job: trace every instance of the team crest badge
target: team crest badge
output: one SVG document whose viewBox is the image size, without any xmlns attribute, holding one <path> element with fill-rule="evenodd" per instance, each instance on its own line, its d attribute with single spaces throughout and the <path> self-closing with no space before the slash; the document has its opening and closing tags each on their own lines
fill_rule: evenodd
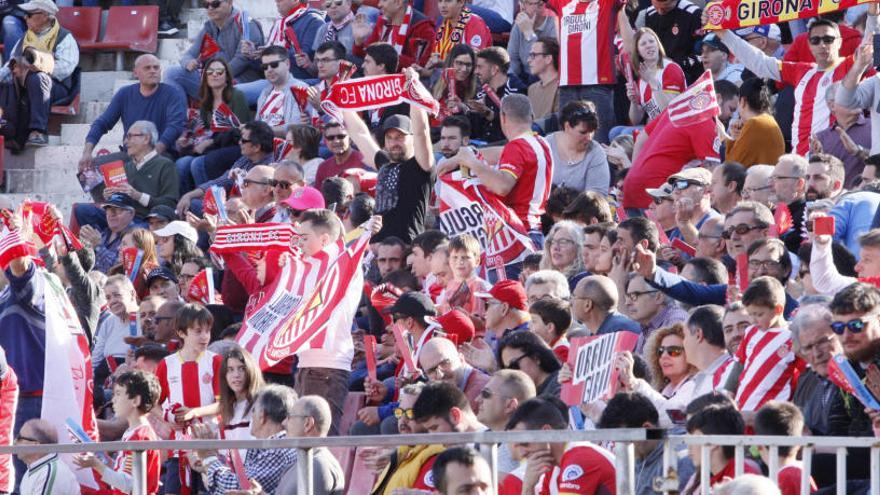
<svg viewBox="0 0 880 495">
<path fill-rule="evenodd" d="M 577 465 L 570 465 L 563 471 L 561 481 L 566 482 L 575 480 L 582 476 L 584 473 L 583 469 Z"/>
</svg>

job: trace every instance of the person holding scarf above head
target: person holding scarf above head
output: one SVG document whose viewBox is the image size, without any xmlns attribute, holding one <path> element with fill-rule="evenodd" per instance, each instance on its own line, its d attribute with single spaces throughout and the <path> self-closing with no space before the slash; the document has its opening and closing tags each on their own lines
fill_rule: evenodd
<svg viewBox="0 0 880 495">
<path fill-rule="evenodd" d="M 360 14 L 356 15 L 352 25 L 352 30 L 355 41 L 352 52 L 356 57 L 364 57 L 366 47 L 378 41 L 390 42 L 400 56 L 399 68 L 403 69 L 415 64 L 420 68 L 426 66 L 430 58 L 432 45 L 435 35 L 433 23 L 420 12 L 415 10 L 408 0 L 387 0 L 382 3 L 381 8 L 382 13 L 375 25 L 371 27 L 366 17 Z"/>
</svg>

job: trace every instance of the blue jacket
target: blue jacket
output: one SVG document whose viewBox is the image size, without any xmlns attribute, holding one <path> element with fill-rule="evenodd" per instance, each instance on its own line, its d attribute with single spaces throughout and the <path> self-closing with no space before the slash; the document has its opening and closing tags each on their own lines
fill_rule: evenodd
<svg viewBox="0 0 880 495">
<path fill-rule="evenodd" d="M 653 280 L 648 280 L 649 284 L 676 300 L 692 306 L 711 304 L 723 306 L 726 304 L 728 284 L 701 285 L 687 280 L 680 276 L 658 268 L 655 272 Z M 786 292 L 786 302 L 784 310 L 784 316 L 787 320 L 793 311 L 798 307 L 798 302 Z"/>
<path fill-rule="evenodd" d="M 880 194 L 864 191 L 858 191 L 844 195 L 830 211 L 835 220 L 835 229 L 834 240 L 843 243 L 858 259 L 860 252 L 859 237 L 871 229 L 875 214 L 880 206 Z"/>
<path fill-rule="evenodd" d="M 44 280 L 36 272 L 36 265 L 32 262 L 29 270 L 20 277 L 15 277 L 8 268 L 5 273 L 10 284 L 0 293 L 0 346 L 5 350 L 7 363 L 17 374 L 20 393 L 27 394 L 42 392 L 44 381 L 45 349 L 45 315 L 43 287 Z"/>
<path fill-rule="evenodd" d="M 315 53 L 315 41 L 319 30 L 324 26 L 325 22 L 323 16 L 315 9 L 310 8 L 302 15 L 289 24 L 293 29 L 299 43 L 302 51 L 306 54 L 314 61 Z M 296 52 L 294 47 L 289 48 L 290 69 L 291 75 L 297 79 L 304 80 L 313 79 L 314 76 L 310 75 L 307 70 L 300 67 L 296 64 L 295 58 Z"/>
<path fill-rule="evenodd" d="M 609 314 L 597 330 L 596 334 L 599 335 L 612 333 L 620 331 L 629 331 L 638 334 L 642 333 L 641 325 L 633 320 L 615 311 Z"/>
<path fill-rule="evenodd" d="M 150 97 L 144 97 L 140 92 L 140 84 L 136 83 L 121 89 L 114 95 L 108 108 L 94 121 L 85 141 L 94 145 L 121 119 L 123 124 L 123 131 L 126 132 L 133 123 L 140 120 L 148 120 L 155 124 L 159 133 L 159 141 L 165 144 L 166 149 L 173 149 L 176 141 L 183 131 L 186 120 L 187 102 L 186 98 L 180 89 L 163 83 L 159 83 L 159 87 Z"/>
</svg>

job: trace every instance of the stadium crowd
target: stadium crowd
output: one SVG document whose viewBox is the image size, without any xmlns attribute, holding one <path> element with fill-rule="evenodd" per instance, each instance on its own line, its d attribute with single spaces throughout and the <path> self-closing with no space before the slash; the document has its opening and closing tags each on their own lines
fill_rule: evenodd
<svg viewBox="0 0 880 495">
<path fill-rule="evenodd" d="M 879 9 L 875 2 L 782 23 L 706 31 L 708 17 L 700 0 L 477 0 L 438 0 L 439 19 L 424 16 L 425 1 L 381 0 L 377 8 L 346 0 L 330 0 L 319 10 L 301 0 L 275 0 L 279 16 L 268 32 L 229 0 L 209 0 L 205 24 L 177 64 L 162 73 L 158 57 L 145 53 L 133 64 L 136 83 L 119 90 L 87 135 L 77 175 L 95 203 L 77 204 L 69 215 L 50 204 L 0 197 L 0 270 L 0 443 L 24 445 L 78 441 L 281 438 L 516 430 L 659 428 L 686 435 L 880 436 L 880 80 L 875 77 L 874 39 Z M 327 447 L 314 450 L 314 494 L 615 494 L 615 462 L 607 444 L 525 442 L 500 445 L 496 487 L 482 448 L 436 444 L 359 449 L 357 465 L 371 474 L 372 486 L 346 486 L 349 473 Z M 0 3 L 7 62 L 0 71 L 1 130 L 14 148 L 48 145 L 48 107 L 79 92 L 78 49 L 50 0 Z M 147 452 L 147 493 L 296 494 L 297 454 L 291 448 Z M 0 455 L 0 494 L 132 493 L 132 451 L 107 456 Z M 801 494 L 799 448 L 779 447 L 777 462 L 766 445 L 754 445 L 736 477 L 733 447 L 710 447 L 710 490 L 719 494 Z M 635 494 L 653 494 L 656 478 L 677 484 L 680 493 L 702 493 L 699 448 L 676 448 L 674 477 L 663 471 L 664 444 L 653 439 L 636 444 Z M 836 479 L 833 453 L 815 452 L 809 476 L 811 492 L 869 493 L 868 452 L 850 448 L 845 481 Z M 589 395 L 576 387 L 592 369 L 614 369 L 606 394 Z M 404 87 L 387 101 L 367 95 L 369 81 L 397 81 Z M 125 147 L 98 153 L 100 139 L 121 120 Z M 579 351 L 601 340 L 617 350 L 592 363 Z M 163 2 L 163 32 L 171 30 L 181 6 Z M 59 388 L 79 403 L 83 411 L 57 411 Z M 340 96 L 344 87 L 362 95 L 357 105 Z M 56 357 L 71 358 L 72 372 L 58 370 Z"/>
</svg>

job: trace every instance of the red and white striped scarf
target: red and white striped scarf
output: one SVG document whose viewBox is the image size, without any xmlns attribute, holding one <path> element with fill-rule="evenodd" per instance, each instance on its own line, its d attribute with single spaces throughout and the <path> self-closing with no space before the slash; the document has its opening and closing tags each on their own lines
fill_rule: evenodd
<svg viewBox="0 0 880 495">
<path fill-rule="evenodd" d="M 27 244 L 21 237 L 18 231 L 9 231 L 0 241 L 0 270 L 5 270 L 14 259 L 30 256 L 30 250 Z"/>
<path fill-rule="evenodd" d="M 270 250 L 291 251 L 296 235 L 291 224 L 273 223 L 263 223 L 261 224 L 253 224 L 226 226 L 217 228 L 215 240 L 210 250 L 216 254 L 231 253 L 247 251 L 265 251 Z"/>
<path fill-rule="evenodd" d="M 308 6 L 306 3 L 300 3 L 289 11 L 287 15 L 282 18 L 279 18 L 273 26 L 268 37 L 268 45 L 282 45 L 289 49 L 291 40 L 286 37 L 287 32 L 286 28 L 293 22 L 307 12 Z"/>
<path fill-rule="evenodd" d="M 413 11 L 412 6 L 407 6 L 402 23 L 398 26 L 391 25 L 389 20 L 386 19 L 385 32 L 383 33 L 382 40 L 390 43 L 394 48 L 398 54 L 402 54 L 408 33 Z"/>
</svg>

